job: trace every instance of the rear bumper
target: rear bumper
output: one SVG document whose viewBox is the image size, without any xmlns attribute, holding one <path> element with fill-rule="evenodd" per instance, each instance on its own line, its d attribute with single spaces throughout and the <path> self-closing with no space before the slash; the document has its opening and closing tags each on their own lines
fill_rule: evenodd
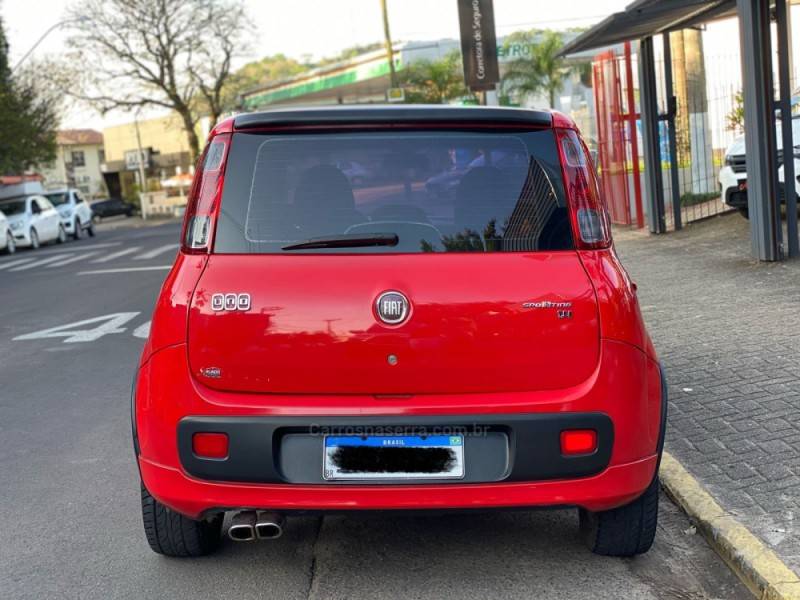
<svg viewBox="0 0 800 600">
<path fill-rule="evenodd" d="M 249 508 L 287 511 L 406 510 L 431 509 L 469 509 L 523 507 L 555 507 L 578 506 L 593 511 L 607 510 L 628 503 L 640 495 L 653 479 L 659 456 L 654 455 L 635 462 L 609 467 L 596 476 L 578 479 L 520 483 L 366 486 L 338 485 L 257 485 L 202 481 L 188 476 L 179 469 L 156 464 L 144 459 L 139 460 L 140 471 L 146 488 L 158 500 L 181 513 L 196 518 L 215 510 Z"/>
<path fill-rule="evenodd" d="M 434 395 L 390 399 L 367 396 L 295 396 L 235 394 L 212 391 L 189 375 L 185 347 L 181 344 L 158 350 L 139 367 L 134 394 L 134 440 L 142 480 L 149 491 L 160 502 L 185 515 L 196 517 L 213 510 L 247 508 L 316 511 L 394 509 L 452 509 L 518 507 L 578 506 L 595 511 L 611 509 L 631 501 L 644 491 L 655 475 L 663 437 L 664 409 L 662 379 L 658 364 L 635 346 L 603 339 L 600 362 L 594 374 L 582 384 L 566 389 L 494 394 Z M 357 425 L 366 422 L 375 425 L 487 425 L 493 430 L 504 431 L 508 441 L 508 467 L 498 474 L 480 479 L 408 484 L 313 483 L 305 475 L 294 478 L 280 461 L 281 432 L 305 433 L 311 424 Z M 201 460 L 191 454 L 191 436 L 194 431 L 226 431 L 231 438 L 230 463 Z M 561 430 L 586 426 L 598 430 L 599 448 L 593 456 L 568 459 L 561 456 L 558 441 Z M 321 468 L 321 440 L 319 454 L 295 455 L 297 462 L 316 460 Z"/>
</svg>

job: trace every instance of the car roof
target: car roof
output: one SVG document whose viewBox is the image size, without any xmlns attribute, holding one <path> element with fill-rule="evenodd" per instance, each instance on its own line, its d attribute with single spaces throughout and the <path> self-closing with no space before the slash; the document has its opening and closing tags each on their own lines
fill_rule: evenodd
<svg viewBox="0 0 800 600">
<path fill-rule="evenodd" d="M 447 124 L 484 123 L 545 127 L 550 127 L 553 123 L 553 115 L 550 111 L 504 107 L 440 105 L 395 105 L 378 104 L 374 105 L 352 105 L 299 107 L 295 106 L 270 109 L 265 111 L 239 115 L 234 118 L 234 129 L 239 130 L 269 126 L 292 125 L 325 125 L 421 123 Z"/>
</svg>

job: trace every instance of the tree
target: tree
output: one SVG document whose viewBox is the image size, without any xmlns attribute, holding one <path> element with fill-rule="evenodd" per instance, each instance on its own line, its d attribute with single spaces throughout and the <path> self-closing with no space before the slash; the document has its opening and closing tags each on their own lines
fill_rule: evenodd
<svg viewBox="0 0 800 600">
<path fill-rule="evenodd" d="M 279 53 L 244 65 L 230 76 L 222 88 L 222 105 L 225 110 L 233 110 L 239 107 L 241 94 L 245 92 L 273 81 L 277 81 L 297 75 L 311 69 L 311 65 L 302 63 Z"/>
<path fill-rule="evenodd" d="M 733 106 L 730 112 L 726 116 L 727 129 L 739 134 L 744 131 L 744 104 L 743 91 L 740 91 L 735 94 L 733 100 Z"/>
<path fill-rule="evenodd" d="M 460 53 L 455 51 L 436 61 L 421 60 L 411 64 L 398 74 L 401 84 L 405 91 L 406 102 L 413 103 L 422 103 L 441 104 L 457 98 L 472 97 L 464 82 Z"/>
<path fill-rule="evenodd" d="M 55 157 L 55 134 L 58 124 L 58 111 L 57 98 L 45 92 L 38 86 L 31 70 L 19 72 L 13 77 L 8 62 L 8 46 L 5 36 L 2 20 L 0 18 L 0 174 L 19 174 L 37 165 L 52 162 Z"/>
<path fill-rule="evenodd" d="M 526 32 L 516 32 L 509 37 L 505 44 L 518 43 L 529 45 L 531 49 L 530 57 L 518 58 L 510 63 L 505 78 L 508 83 L 508 90 L 520 96 L 527 96 L 545 92 L 548 97 L 550 107 L 554 107 L 556 95 L 563 87 L 564 81 L 570 70 L 558 53 L 564 45 L 560 33 L 548 30 L 533 30 Z"/>
<path fill-rule="evenodd" d="M 71 92 L 96 107 L 102 114 L 118 108 L 131 110 L 143 107 L 160 107 L 176 111 L 182 120 L 192 156 L 199 155 L 199 143 L 195 127 L 203 112 L 218 118 L 224 108 L 223 90 L 229 78 L 232 58 L 245 46 L 244 40 L 249 31 L 242 0 L 78 0 L 69 13 L 75 19 L 69 43 L 79 57 L 91 57 L 90 68 L 85 69 L 79 90 Z M 90 19 L 77 20 L 82 15 L 90 15 Z"/>
</svg>

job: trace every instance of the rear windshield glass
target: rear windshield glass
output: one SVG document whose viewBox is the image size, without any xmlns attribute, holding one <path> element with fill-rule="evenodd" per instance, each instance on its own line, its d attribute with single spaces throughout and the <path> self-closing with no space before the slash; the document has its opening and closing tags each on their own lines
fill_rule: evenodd
<svg viewBox="0 0 800 600">
<path fill-rule="evenodd" d="M 552 130 L 499 134 L 464 132 L 345 133 L 273 135 L 235 133 L 228 159 L 221 211 L 215 242 L 216 253 L 358 253 L 477 252 L 559 250 L 573 248 L 573 244 L 557 152 Z M 290 248 L 316 238 L 322 241 L 313 248 Z"/>
</svg>

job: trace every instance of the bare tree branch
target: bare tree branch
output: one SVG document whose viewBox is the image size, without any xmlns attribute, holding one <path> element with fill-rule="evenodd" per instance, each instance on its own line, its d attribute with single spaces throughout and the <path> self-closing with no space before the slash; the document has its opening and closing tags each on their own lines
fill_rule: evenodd
<svg viewBox="0 0 800 600">
<path fill-rule="evenodd" d="M 173 109 L 181 118 L 193 157 L 199 153 L 199 142 L 195 129 L 202 111 L 216 121 L 222 112 L 221 90 L 231 74 L 232 59 L 243 49 L 243 41 L 249 31 L 248 21 L 241 0 L 78 0 L 70 12 L 72 17 L 87 16 L 91 19 L 75 20 L 69 43 L 75 57 L 88 67 L 67 90 L 70 95 L 94 106 L 102 112 L 118 109 L 129 110 L 146 105 Z"/>
</svg>

